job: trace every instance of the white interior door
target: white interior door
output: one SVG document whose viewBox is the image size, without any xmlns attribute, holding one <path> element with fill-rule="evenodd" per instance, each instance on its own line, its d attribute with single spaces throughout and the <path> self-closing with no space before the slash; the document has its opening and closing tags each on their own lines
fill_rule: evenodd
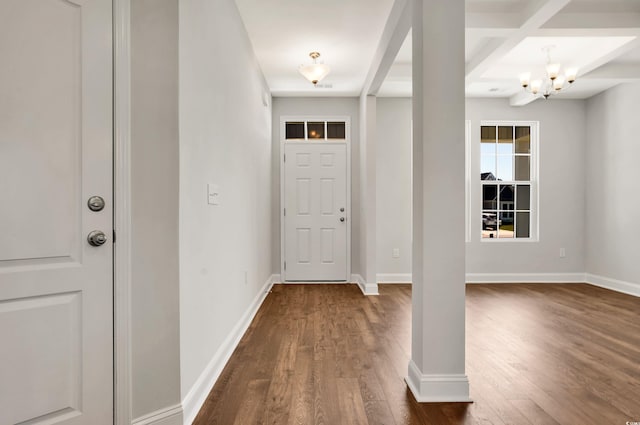
<svg viewBox="0 0 640 425">
<path fill-rule="evenodd" d="M 287 142 L 285 146 L 284 179 L 284 203 L 285 207 L 284 226 L 285 281 L 347 281 L 347 220 L 348 216 L 347 187 L 347 143 L 315 143 L 307 142 L 297 143 Z"/>
<path fill-rule="evenodd" d="M 0 204 L 0 424 L 23 424 L 105 425 L 113 423 L 112 210 L 112 0 L 1 0 L 0 6 Z M 109 239 L 104 245 L 95 247 L 88 244 L 87 235 L 94 230 L 101 230 Z M 107 205 L 102 211 L 90 211 L 87 200 L 94 195 L 102 196 Z"/>
</svg>

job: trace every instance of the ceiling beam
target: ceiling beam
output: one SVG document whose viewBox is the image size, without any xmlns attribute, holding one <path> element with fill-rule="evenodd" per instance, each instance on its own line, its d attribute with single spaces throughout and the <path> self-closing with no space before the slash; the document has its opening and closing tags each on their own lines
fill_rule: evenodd
<svg viewBox="0 0 640 425">
<path fill-rule="evenodd" d="M 466 85 L 477 79 L 498 60 L 533 32 L 538 29 L 568 4 L 571 0 L 544 0 L 542 1 L 535 1 L 529 4 L 524 13 L 525 18 L 520 27 L 515 30 L 507 37 L 503 39 L 495 39 L 483 47 L 466 65 Z"/>
<path fill-rule="evenodd" d="M 395 0 L 371 64 L 362 89 L 362 95 L 376 95 L 380 88 L 409 32 L 412 23 L 411 6 L 411 1 L 407 0 Z"/>
<path fill-rule="evenodd" d="M 620 13 L 605 12 L 599 13 L 592 13 L 559 13 L 551 18 L 543 27 L 545 29 L 555 29 L 562 28 L 575 29 L 580 28 L 584 29 L 617 28 L 640 28 L 640 13 L 636 12 Z"/>
<path fill-rule="evenodd" d="M 523 106 L 528 104 L 540 97 L 526 91 L 522 90 L 509 98 L 509 102 L 510 106 Z"/>
<path fill-rule="evenodd" d="M 640 80 L 640 63 L 609 63 L 601 66 L 586 74 L 581 77 L 583 79 L 593 79 L 604 80 L 609 79 L 633 81 L 634 80 Z"/>
<path fill-rule="evenodd" d="M 640 38 L 636 38 L 636 39 L 623 45 L 622 46 L 599 58 L 582 69 L 579 70 L 578 78 L 593 71 L 597 69 L 611 61 L 621 56 L 630 51 L 640 47 Z"/>
<path fill-rule="evenodd" d="M 472 29 L 480 30 L 484 29 L 495 30 L 517 30 L 521 25 L 522 17 L 520 14 L 512 13 L 489 13 L 467 12 L 465 16 L 465 27 L 467 30 Z"/>
</svg>

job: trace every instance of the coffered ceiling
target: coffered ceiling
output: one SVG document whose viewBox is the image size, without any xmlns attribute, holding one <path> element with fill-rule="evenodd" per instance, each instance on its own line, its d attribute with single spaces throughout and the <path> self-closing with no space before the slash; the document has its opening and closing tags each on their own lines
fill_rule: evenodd
<svg viewBox="0 0 640 425">
<path fill-rule="evenodd" d="M 547 59 L 542 47 L 555 46 L 551 51 L 553 61 L 579 69 L 578 80 L 561 94 L 561 98 L 586 98 L 623 82 L 640 80 L 640 0 L 466 0 L 466 93 L 468 97 L 508 97 L 514 106 L 531 102 L 532 96 L 521 89 L 518 76 L 526 70 L 542 77 Z M 383 37 L 383 30 L 394 5 L 393 0 L 327 0 L 321 3 L 304 0 L 236 0 L 261 67 L 274 96 L 359 96 L 371 67 L 377 65 L 374 57 Z M 411 37 L 409 33 L 378 92 L 378 96 L 411 96 Z M 323 87 L 316 88 L 297 73 L 297 67 L 304 62 L 309 62 L 308 53 L 313 50 L 320 51 L 324 60 L 333 70 L 322 82 Z"/>
</svg>

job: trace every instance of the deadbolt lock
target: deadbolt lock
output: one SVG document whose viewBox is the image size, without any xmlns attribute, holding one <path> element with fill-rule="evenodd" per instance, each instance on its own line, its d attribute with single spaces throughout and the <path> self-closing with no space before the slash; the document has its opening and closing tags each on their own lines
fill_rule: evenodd
<svg viewBox="0 0 640 425">
<path fill-rule="evenodd" d="M 105 202 L 103 198 L 99 196 L 94 196 L 90 197 L 87 203 L 88 207 L 90 210 L 95 212 L 100 211 L 104 208 L 105 204 Z"/>
</svg>

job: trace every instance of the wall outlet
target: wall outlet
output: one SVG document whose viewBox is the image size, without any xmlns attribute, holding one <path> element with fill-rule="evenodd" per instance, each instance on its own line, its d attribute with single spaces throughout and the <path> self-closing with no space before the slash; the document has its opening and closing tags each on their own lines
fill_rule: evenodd
<svg viewBox="0 0 640 425">
<path fill-rule="evenodd" d="M 395 258 L 399 258 L 400 256 L 400 252 L 399 248 L 394 248 L 392 252 L 392 257 Z"/>
<path fill-rule="evenodd" d="M 565 258 L 566 256 L 566 252 L 565 248 L 560 248 L 559 257 L 561 258 Z"/>
</svg>

